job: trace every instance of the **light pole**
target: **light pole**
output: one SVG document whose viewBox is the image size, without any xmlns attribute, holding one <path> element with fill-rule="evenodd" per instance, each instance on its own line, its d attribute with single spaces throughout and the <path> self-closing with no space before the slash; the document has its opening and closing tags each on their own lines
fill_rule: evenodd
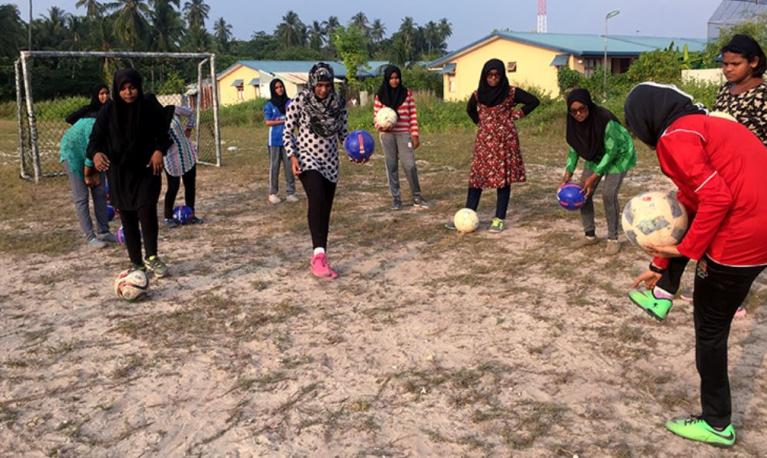
<svg viewBox="0 0 767 458">
<path fill-rule="evenodd" d="M 607 90 L 608 68 L 608 60 L 607 56 L 608 46 L 608 20 L 620 14 L 620 10 L 613 10 L 608 13 L 605 17 L 605 24 L 604 47 L 604 59 L 603 63 L 604 81 L 604 99 L 607 100 Z"/>
<path fill-rule="evenodd" d="M 32 0 L 29 0 L 29 14 L 28 35 L 28 51 L 32 51 L 32 20 L 33 16 L 32 7 Z"/>
</svg>

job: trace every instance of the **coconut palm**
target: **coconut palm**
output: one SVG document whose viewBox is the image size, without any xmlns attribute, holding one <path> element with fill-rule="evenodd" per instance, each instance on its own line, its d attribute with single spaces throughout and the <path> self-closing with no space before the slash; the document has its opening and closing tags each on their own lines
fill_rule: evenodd
<svg viewBox="0 0 767 458">
<path fill-rule="evenodd" d="M 147 40 L 149 33 L 149 25 L 147 18 L 150 13 L 150 9 L 144 0 L 119 0 L 105 5 L 106 10 L 114 12 L 114 25 L 117 37 L 132 49 L 139 49 Z"/>
<path fill-rule="evenodd" d="M 155 51 L 164 52 L 176 51 L 179 47 L 179 43 L 183 30 L 183 24 L 180 13 L 176 10 L 180 5 L 180 0 L 152 0 L 152 4 L 153 8 L 150 14 L 152 29 L 152 38 L 151 49 Z"/>
<path fill-rule="evenodd" d="M 104 11 L 104 7 L 103 3 L 95 0 L 78 0 L 76 3 L 76 8 L 80 8 L 84 7 L 86 10 L 86 18 L 92 19 L 100 17 Z"/>
<path fill-rule="evenodd" d="M 297 14 L 293 11 L 288 11 L 285 16 L 283 16 L 282 21 L 277 27 L 274 34 L 283 47 L 288 48 L 298 46 L 303 46 L 306 42 L 306 27 Z"/>
<path fill-rule="evenodd" d="M 224 52 L 228 52 L 232 35 L 232 26 L 226 22 L 224 18 L 220 17 L 214 24 L 214 35 L 219 49 Z"/>
</svg>

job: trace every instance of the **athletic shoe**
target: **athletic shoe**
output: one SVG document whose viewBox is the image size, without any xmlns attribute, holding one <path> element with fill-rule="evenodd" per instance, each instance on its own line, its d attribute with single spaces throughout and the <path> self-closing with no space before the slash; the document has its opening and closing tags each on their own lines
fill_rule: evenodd
<svg viewBox="0 0 767 458">
<path fill-rule="evenodd" d="M 276 194 L 270 194 L 268 198 L 269 203 L 274 204 L 278 204 L 282 201 L 281 200 Z"/>
<path fill-rule="evenodd" d="M 747 311 L 745 307 L 741 306 L 737 309 L 737 310 L 734 316 L 734 318 L 741 319 L 746 317 L 747 315 Z"/>
<path fill-rule="evenodd" d="M 103 241 L 94 236 L 94 237 L 87 240 L 87 244 L 90 248 L 95 249 L 100 249 L 104 248 L 108 245 Z"/>
<path fill-rule="evenodd" d="M 644 290 L 646 291 L 631 290 L 628 295 L 632 302 L 634 303 L 658 321 L 663 321 L 666 317 L 673 304 L 672 299 L 657 298 L 652 291 Z"/>
<path fill-rule="evenodd" d="M 572 248 L 577 249 L 583 248 L 589 246 L 591 246 L 599 243 L 599 239 L 594 236 L 583 236 L 585 237 L 580 237 L 575 240 L 572 245 Z"/>
<path fill-rule="evenodd" d="M 187 223 L 188 224 L 202 224 L 204 220 L 193 215 L 194 216 L 190 217 Z"/>
<path fill-rule="evenodd" d="M 168 267 L 159 257 L 155 255 L 145 259 L 145 263 L 144 265 L 148 271 L 153 272 L 156 277 L 160 278 L 164 277 L 168 275 Z"/>
<path fill-rule="evenodd" d="M 394 199 L 392 203 L 391 210 L 396 211 L 398 211 L 402 209 L 402 204 L 400 199 Z"/>
<path fill-rule="evenodd" d="M 608 238 L 607 244 L 605 248 L 605 255 L 611 256 L 616 255 L 620 252 L 621 246 L 619 241 L 617 240 L 609 240 Z"/>
<path fill-rule="evenodd" d="M 163 221 L 163 225 L 168 228 L 174 228 L 179 226 L 179 225 L 178 221 L 173 218 L 164 218 Z"/>
<path fill-rule="evenodd" d="M 413 197 L 414 206 L 422 208 L 427 209 L 429 208 L 429 204 L 422 196 L 418 195 Z"/>
<path fill-rule="evenodd" d="M 105 233 L 96 234 L 96 238 L 102 241 L 102 242 L 111 243 L 117 243 L 118 241 L 115 235 L 109 232 L 105 232 Z"/>
<path fill-rule="evenodd" d="M 299 200 L 299 198 L 294 194 L 288 194 L 285 200 L 288 202 L 298 202 Z"/>
<path fill-rule="evenodd" d="M 666 424 L 666 428 L 673 433 L 690 440 L 702 442 L 723 447 L 729 447 L 735 444 L 736 438 L 735 428 L 730 424 L 720 432 L 711 426 L 704 420 L 695 416 L 686 418 L 682 417 L 669 420 Z"/>
<path fill-rule="evenodd" d="M 138 270 L 144 272 L 146 272 L 146 267 L 143 265 L 139 265 L 131 264 L 130 268 L 128 269 L 129 271 L 130 272 Z"/>
<path fill-rule="evenodd" d="M 490 227 L 488 231 L 492 233 L 499 233 L 505 230 L 505 222 L 504 220 L 497 217 L 494 217 L 491 222 L 491 223 Z"/>
<path fill-rule="evenodd" d="M 319 278 L 334 279 L 339 275 L 329 266 L 327 260 L 326 253 L 320 253 L 313 256 L 311 260 L 311 271 L 314 276 Z"/>
</svg>

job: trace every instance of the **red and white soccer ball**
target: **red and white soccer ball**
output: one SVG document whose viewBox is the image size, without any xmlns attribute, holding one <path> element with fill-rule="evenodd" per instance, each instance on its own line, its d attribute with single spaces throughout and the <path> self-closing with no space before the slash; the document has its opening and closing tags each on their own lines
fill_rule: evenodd
<svg viewBox="0 0 767 458">
<path fill-rule="evenodd" d="M 146 295 L 148 290 L 149 282 L 145 272 L 140 270 L 134 270 L 130 269 L 122 272 L 118 275 L 114 282 L 114 286 L 115 294 L 120 298 L 130 302 L 135 301 Z"/>
</svg>

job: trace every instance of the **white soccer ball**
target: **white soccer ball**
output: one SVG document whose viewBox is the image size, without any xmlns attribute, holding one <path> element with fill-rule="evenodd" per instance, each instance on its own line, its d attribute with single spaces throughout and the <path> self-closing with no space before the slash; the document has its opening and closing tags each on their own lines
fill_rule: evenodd
<svg viewBox="0 0 767 458">
<path fill-rule="evenodd" d="M 118 275 L 114 282 L 114 286 L 115 294 L 120 298 L 129 301 L 136 301 L 147 293 L 149 282 L 145 272 L 138 270 L 129 269 L 122 272 Z"/>
<path fill-rule="evenodd" d="M 393 109 L 389 107 L 382 107 L 378 112 L 375 117 L 376 123 L 380 129 L 384 130 L 388 130 L 395 126 L 397 122 L 398 118 L 397 112 Z"/>
<path fill-rule="evenodd" d="M 462 233 L 470 233 L 476 230 L 479 225 L 479 218 L 475 211 L 469 208 L 464 208 L 455 213 L 453 220 L 456 230 Z"/>
<path fill-rule="evenodd" d="M 646 192 L 636 196 L 629 201 L 624 208 L 622 216 L 622 226 L 628 240 L 643 248 L 652 245 L 656 246 L 675 245 L 681 241 L 688 227 L 688 215 L 685 208 L 676 198 L 674 192 Z"/>
</svg>

